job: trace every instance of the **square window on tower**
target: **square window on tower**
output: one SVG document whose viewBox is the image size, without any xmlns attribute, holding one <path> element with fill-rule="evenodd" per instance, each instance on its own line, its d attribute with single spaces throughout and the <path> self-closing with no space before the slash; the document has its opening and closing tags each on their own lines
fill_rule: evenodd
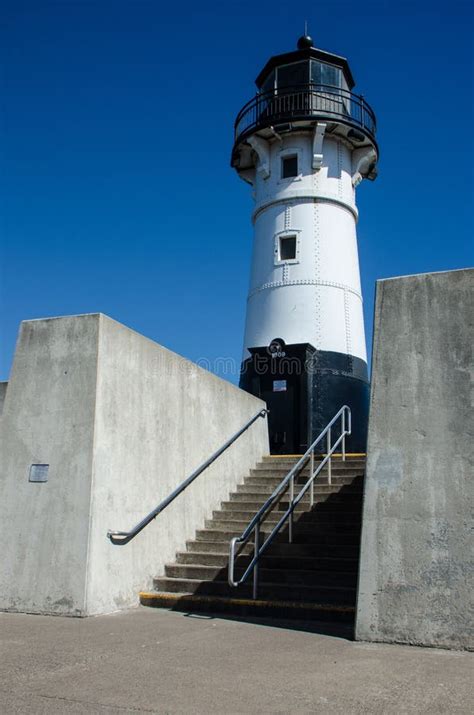
<svg viewBox="0 0 474 715">
<path fill-rule="evenodd" d="M 282 261 L 296 260 L 296 253 L 297 241 L 296 236 L 287 236 L 285 237 L 280 237 L 279 242 L 279 260 Z"/>
<path fill-rule="evenodd" d="M 292 155 L 290 156 L 286 156 L 282 158 L 281 175 L 283 179 L 290 178 L 298 176 L 298 159 L 297 155 Z"/>
</svg>

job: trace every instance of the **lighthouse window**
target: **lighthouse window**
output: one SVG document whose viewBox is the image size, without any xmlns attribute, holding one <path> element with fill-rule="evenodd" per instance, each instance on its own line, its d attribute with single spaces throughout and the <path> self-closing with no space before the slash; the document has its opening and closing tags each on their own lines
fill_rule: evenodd
<svg viewBox="0 0 474 715">
<path fill-rule="evenodd" d="M 282 178 L 289 178 L 298 176 L 298 159 L 296 154 L 291 156 L 286 156 L 282 158 Z"/>
<path fill-rule="evenodd" d="M 288 236 L 286 237 L 280 237 L 279 256 L 279 261 L 295 260 L 296 256 L 296 236 Z"/>
<path fill-rule="evenodd" d="M 341 80 L 342 74 L 340 69 L 334 66 L 324 63 L 313 61 L 311 63 L 311 82 L 317 85 L 330 86 L 338 89 L 341 85 Z M 332 91 L 328 89 L 327 91 Z"/>
<path fill-rule="evenodd" d="M 291 87 L 297 85 L 308 84 L 309 72 L 308 62 L 298 62 L 282 66 L 277 68 L 277 87 L 280 88 Z"/>
</svg>

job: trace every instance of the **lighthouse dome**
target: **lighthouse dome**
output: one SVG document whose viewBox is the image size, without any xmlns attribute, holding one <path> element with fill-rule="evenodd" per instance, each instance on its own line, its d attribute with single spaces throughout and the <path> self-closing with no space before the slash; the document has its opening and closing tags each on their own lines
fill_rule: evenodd
<svg viewBox="0 0 474 715">
<path fill-rule="evenodd" d="M 308 35 L 304 35 L 298 39 L 297 46 L 298 49 L 301 50 L 313 47 L 313 41 L 312 37 Z"/>
</svg>

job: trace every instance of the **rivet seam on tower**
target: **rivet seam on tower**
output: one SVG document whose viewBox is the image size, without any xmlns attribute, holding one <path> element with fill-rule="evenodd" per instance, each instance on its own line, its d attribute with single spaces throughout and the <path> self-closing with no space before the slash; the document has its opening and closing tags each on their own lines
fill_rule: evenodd
<svg viewBox="0 0 474 715">
<path fill-rule="evenodd" d="M 337 204 L 351 213 L 357 221 L 358 219 L 358 210 L 354 203 L 350 203 L 338 194 L 325 194 L 315 195 L 304 191 L 301 193 L 295 193 L 294 198 L 301 202 L 305 200 L 309 201 L 333 203 Z M 284 203 L 286 205 L 290 197 L 285 197 L 269 200 L 260 203 L 254 210 L 252 216 L 252 223 L 254 224 L 259 215 L 264 212 L 275 207 L 276 205 Z"/>
<path fill-rule="evenodd" d="M 338 197 L 341 199 L 343 196 L 342 168 L 342 145 L 339 140 L 337 143 L 337 161 L 338 183 Z"/>
<path fill-rule="evenodd" d="M 315 275 L 318 286 L 315 297 L 315 339 L 316 345 L 314 346 L 317 350 L 321 349 L 322 341 L 321 310 L 321 289 L 319 285 L 321 280 L 320 265 L 320 236 L 319 213 L 319 208 L 316 202 L 314 204 L 314 239 L 315 261 Z"/>
<path fill-rule="evenodd" d="M 350 311 L 348 291 L 344 290 L 344 312 L 345 322 L 346 344 L 346 352 L 350 355 L 352 351 L 351 331 L 350 322 Z"/>
<path fill-rule="evenodd" d="M 252 298 L 255 295 L 265 290 L 287 286 L 298 285 L 311 285 L 325 287 L 330 287 L 342 290 L 352 294 L 358 298 L 362 302 L 362 294 L 350 286 L 330 281 L 311 279 L 297 279 L 285 282 L 279 281 L 267 282 L 249 292 L 248 299 Z"/>
</svg>

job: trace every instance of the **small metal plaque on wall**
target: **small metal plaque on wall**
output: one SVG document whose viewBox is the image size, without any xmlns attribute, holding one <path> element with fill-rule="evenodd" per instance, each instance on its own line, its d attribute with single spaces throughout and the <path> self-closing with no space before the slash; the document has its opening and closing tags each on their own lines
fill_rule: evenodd
<svg viewBox="0 0 474 715">
<path fill-rule="evenodd" d="M 48 476 L 49 464 L 33 464 L 30 466 L 29 479 L 30 482 L 43 483 L 48 481 Z"/>
</svg>

